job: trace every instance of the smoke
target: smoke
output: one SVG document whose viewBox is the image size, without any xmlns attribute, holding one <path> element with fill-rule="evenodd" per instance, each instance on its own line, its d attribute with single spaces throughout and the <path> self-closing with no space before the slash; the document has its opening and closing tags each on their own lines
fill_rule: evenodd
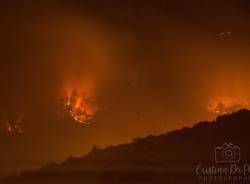
<svg viewBox="0 0 250 184">
<path fill-rule="evenodd" d="M 2 71 L 1 76 L 2 89 L 1 94 L 2 100 L 1 107 L 1 117 L 5 117 L 5 119 L 19 119 L 19 116 L 33 116 L 38 118 L 51 117 L 56 108 L 57 101 L 64 92 L 76 90 L 80 93 L 86 93 L 90 96 L 94 95 L 104 83 L 112 72 L 112 37 L 107 34 L 105 28 L 90 19 L 85 19 L 76 15 L 72 12 L 66 11 L 63 6 L 54 8 L 53 3 L 47 4 L 26 3 L 22 4 L 17 3 L 15 7 L 17 10 L 14 16 L 6 16 L 4 23 L 7 25 L 2 34 L 5 45 L 2 49 L 4 54 L 1 64 Z M 5 6 L 12 12 L 16 11 L 10 3 Z"/>
<path fill-rule="evenodd" d="M 80 155 L 85 152 L 94 144 L 104 145 L 121 143 L 129 140 L 133 137 L 160 133 L 184 126 L 188 126 L 201 119 L 210 119 L 216 116 L 209 111 L 215 112 L 219 105 L 239 108 L 246 107 L 250 100 L 249 91 L 249 62 L 248 34 L 249 30 L 246 23 L 249 18 L 242 6 L 231 6 L 231 3 L 214 3 L 200 4 L 197 0 L 186 4 L 171 2 L 167 3 L 161 2 L 146 1 L 143 5 L 139 2 L 129 1 L 123 2 L 105 1 L 105 3 L 98 3 L 94 1 L 60 3 L 56 1 L 38 3 L 28 2 L 3 3 L 1 21 L 1 43 L 0 81 L 1 85 L 0 98 L 0 125 L 2 130 L 10 129 L 19 132 L 19 126 L 23 133 L 19 135 L 7 136 L 2 134 L 1 150 L 6 150 L 1 156 L 10 158 L 12 165 L 16 159 L 33 163 L 38 160 L 39 164 L 56 160 L 61 160 L 69 155 Z M 72 118 L 58 115 L 58 111 L 65 110 L 65 103 L 59 103 L 65 93 L 69 100 L 74 91 L 81 100 L 83 109 L 91 108 L 91 126 L 83 126 L 73 122 Z M 66 99 L 66 109 L 72 114 L 72 109 L 79 109 L 79 103 L 75 99 L 70 102 Z M 85 103 L 90 100 L 90 106 Z"/>
</svg>

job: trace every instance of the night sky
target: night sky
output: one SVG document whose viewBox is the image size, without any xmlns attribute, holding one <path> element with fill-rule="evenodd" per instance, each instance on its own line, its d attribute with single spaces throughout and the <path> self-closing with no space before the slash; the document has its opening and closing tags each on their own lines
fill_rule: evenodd
<svg viewBox="0 0 250 184">
<path fill-rule="evenodd" d="M 13 1 L 0 3 L 1 25 L 0 34 L 1 38 L 0 79 L 0 177 L 24 169 L 37 168 L 52 161 L 61 161 L 70 156 L 80 156 L 86 154 L 93 145 L 106 146 L 129 142 L 132 138 L 167 132 L 185 126 L 191 126 L 198 121 L 213 119 L 217 115 L 248 107 L 250 102 L 250 43 L 250 3 L 246 0 L 154 0 L 122 1 L 108 0 L 102 1 L 94 0 L 76 1 Z M 80 112 L 82 120 L 78 121 Z"/>
</svg>

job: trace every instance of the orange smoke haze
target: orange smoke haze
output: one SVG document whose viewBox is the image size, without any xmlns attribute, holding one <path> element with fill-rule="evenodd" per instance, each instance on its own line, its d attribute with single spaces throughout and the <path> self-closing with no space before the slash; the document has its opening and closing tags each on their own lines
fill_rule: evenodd
<svg viewBox="0 0 250 184">
<path fill-rule="evenodd" d="M 201 120 L 214 119 L 217 115 L 248 107 L 250 102 L 249 59 L 249 11 L 244 12 L 244 7 L 231 6 L 224 1 L 222 5 L 216 5 L 217 1 L 205 1 L 212 6 L 205 5 L 199 1 L 181 1 L 172 7 L 177 1 L 107 1 L 101 3 L 95 0 L 87 1 L 51 1 L 38 2 L 34 1 L 25 2 L 21 1 L 12 2 L 2 1 L 1 7 L 3 29 L 0 29 L 1 41 L 0 81 L 1 85 L 0 96 L 0 132 L 1 151 L 3 160 L 20 161 L 27 164 L 27 160 L 37 166 L 54 161 L 61 161 L 70 155 L 77 156 L 84 154 L 95 144 L 102 146 L 118 144 L 130 141 L 134 137 L 140 137 L 152 134 L 158 134 L 186 126 L 191 126 L 196 122 Z M 15 132 L 21 132 L 20 136 L 17 140 Z M 17 120 L 20 114 L 24 114 L 21 121 Z M 191 2 L 197 3 L 197 9 L 193 6 Z M 59 117 L 58 111 L 63 114 L 63 118 Z M 78 126 L 90 123 L 92 126 Z M 0 162 L 2 168 L 6 166 Z"/>
<path fill-rule="evenodd" d="M 102 24 L 98 23 L 93 20 L 84 18 L 76 15 L 71 11 L 69 16 L 68 12 L 64 12 L 58 15 L 54 15 L 48 20 L 46 19 L 42 21 L 46 28 L 44 30 L 44 34 L 49 40 L 53 40 L 50 50 L 47 54 L 45 59 L 50 62 L 55 64 L 60 74 L 61 81 L 61 85 L 58 91 L 58 98 L 63 99 L 63 103 L 61 104 L 66 112 L 73 118 L 73 120 L 81 124 L 89 124 L 98 109 L 100 109 L 96 96 L 101 90 L 113 75 L 115 66 L 114 59 L 114 50 L 119 47 L 113 45 L 113 37 Z"/>
</svg>

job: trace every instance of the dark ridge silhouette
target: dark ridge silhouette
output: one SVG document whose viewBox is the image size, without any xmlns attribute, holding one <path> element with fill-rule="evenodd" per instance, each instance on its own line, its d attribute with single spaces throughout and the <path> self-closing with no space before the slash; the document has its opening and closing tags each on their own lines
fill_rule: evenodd
<svg viewBox="0 0 250 184">
<path fill-rule="evenodd" d="M 232 143 L 240 147 L 240 152 L 241 160 L 238 164 L 250 163 L 250 149 L 249 145 L 250 135 L 250 111 L 244 109 L 237 112 L 227 115 L 218 116 L 215 120 L 211 122 L 205 121 L 198 123 L 191 128 L 185 127 L 181 129 L 157 136 L 150 135 L 147 137 L 134 139 L 132 143 L 115 146 L 111 146 L 101 149 L 96 146 L 85 156 L 81 158 L 69 158 L 61 164 L 53 163 L 46 166 L 36 171 L 24 172 L 19 175 L 12 175 L 1 182 L 3 183 L 85 183 L 89 184 L 104 183 L 130 183 L 128 184 L 149 183 L 205 183 L 196 174 L 196 167 L 200 164 L 206 166 L 227 167 L 229 163 L 224 163 L 220 164 L 215 162 L 215 148 L 221 146 L 225 143 Z M 245 181 L 239 181 L 240 184 Z M 229 181 L 224 183 L 230 183 Z"/>
</svg>

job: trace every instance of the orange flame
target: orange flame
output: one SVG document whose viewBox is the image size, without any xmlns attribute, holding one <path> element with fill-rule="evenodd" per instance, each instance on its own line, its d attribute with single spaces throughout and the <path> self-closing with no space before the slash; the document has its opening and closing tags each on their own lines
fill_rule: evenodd
<svg viewBox="0 0 250 184">
<path fill-rule="evenodd" d="M 208 111 L 217 114 L 224 114 L 229 113 L 233 111 L 237 110 L 241 108 L 245 108 L 248 107 L 248 103 L 247 100 L 241 98 L 225 97 L 218 97 L 211 99 L 208 105 Z"/>
<path fill-rule="evenodd" d="M 19 134 L 24 133 L 23 130 L 22 124 L 23 118 L 23 114 L 18 114 L 20 115 L 14 115 L 5 119 L 4 121 L 5 121 L 3 128 L 4 132 L 8 133 L 9 134 Z"/>
<path fill-rule="evenodd" d="M 65 97 L 64 100 L 64 107 L 66 112 L 73 118 L 75 122 L 82 124 L 90 124 L 90 122 L 97 110 L 97 109 L 94 104 L 93 99 L 85 92 L 78 93 L 78 91 L 76 90 L 71 90 L 67 92 Z"/>
<path fill-rule="evenodd" d="M 19 133 L 23 133 L 23 131 L 20 125 L 19 124 L 15 124 L 7 123 L 5 125 L 5 131 L 9 134 Z"/>
</svg>

